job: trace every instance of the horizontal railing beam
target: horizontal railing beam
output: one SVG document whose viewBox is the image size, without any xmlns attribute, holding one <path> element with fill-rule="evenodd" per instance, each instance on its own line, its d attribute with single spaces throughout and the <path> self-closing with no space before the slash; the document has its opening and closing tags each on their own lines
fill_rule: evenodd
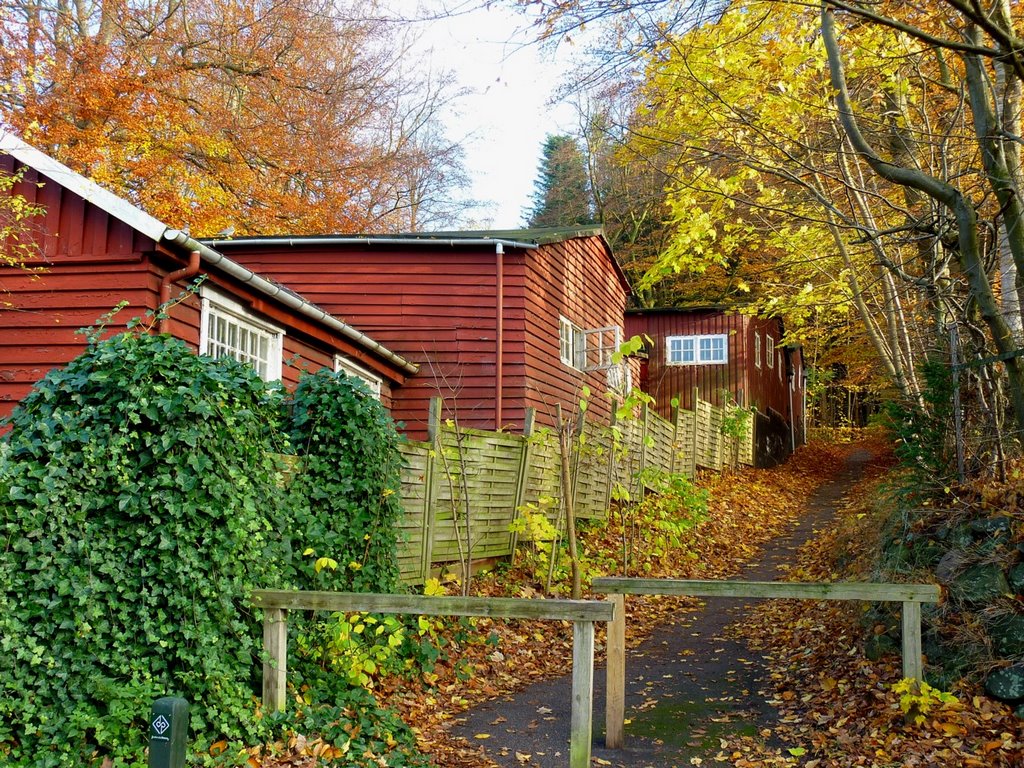
<svg viewBox="0 0 1024 768">
<path fill-rule="evenodd" d="M 496 618 L 606 622 L 613 619 L 613 604 L 603 600 L 530 599 L 376 594 L 333 592 L 270 590 L 258 590 L 251 593 L 254 605 L 265 608 L 292 610 L 319 610 L 345 612 L 365 612 L 396 614 L 414 614 L 430 616 L 479 616 Z"/>
<path fill-rule="evenodd" d="M 601 577 L 593 579 L 592 588 L 595 593 L 634 595 L 664 595 L 706 597 L 808 599 L 827 600 L 858 600 L 888 602 L 939 603 L 941 591 L 938 585 L 855 582 L 815 583 L 728 581 L 625 578 L 620 577 Z"/>
</svg>

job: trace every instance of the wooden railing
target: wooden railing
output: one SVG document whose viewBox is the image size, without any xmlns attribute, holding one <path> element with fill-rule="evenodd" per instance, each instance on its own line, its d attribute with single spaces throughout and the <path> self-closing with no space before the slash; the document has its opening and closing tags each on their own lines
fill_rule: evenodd
<svg viewBox="0 0 1024 768">
<path fill-rule="evenodd" d="M 825 600 L 855 600 L 902 603 L 903 677 L 920 681 L 922 677 L 921 622 L 921 603 L 938 603 L 941 594 L 939 586 L 927 584 L 862 583 L 858 582 L 828 583 L 715 581 L 605 577 L 593 579 L 593 592 L 613 595 L 608 601 L 615 606 L 614 617 L 608 628 L 607 651 L 606 722 L 606 744 L 608 748 L 621 748 L 624 741 L 625 691 L 625 595 L 664 595 L 706 597 L 754 598 L 783 598 Z"/>
<path fill-rule="evenodd" d="M 284 709 L 286 700 L 287 653 L 287 611 L 292 610 L 320 610 L 336 612 L 363 612 L 455 617 L 464 616 L 483 616 L 508 619 L 558 620 L 573 621 L 572 703 L 570 733 L 570 768 L 589 768 L 592 738 L 594 622 L 615 622 L 615 604 L 603 601 L 424 596 L 356 593 L 260 590 L 253 593 L 253 604 L 264 610 L 264 631 L 263 702 L 266 707 L 278 710 Z"/>
</svg>

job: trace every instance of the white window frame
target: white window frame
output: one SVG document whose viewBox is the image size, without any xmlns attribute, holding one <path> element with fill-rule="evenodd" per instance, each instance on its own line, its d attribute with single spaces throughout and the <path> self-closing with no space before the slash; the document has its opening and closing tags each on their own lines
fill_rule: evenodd
<svg viewBox="0 0 1024 768">
<path fill-rule="evenodd" d="M 770 369 L 774 367 L 775 357 L 775 340 L 768 334 L 766 334 L 766 353 L 765 355 L 768 368 Z"/>
<path fill-rule="evenodd" d="M 348 375 L 361 380 L 366 384 L 375 399 L 380 400 L 382 391 L 383 379 L 355 362 L 349 358 L 337 354 L 334 359 L 334 372 L 343 372 Z"/>
<path fill-rule="evenodd" d="M 727 365 L 729 352 L 728 334 L 706 334 L 704 335 L 679 335 L 666 337 L 666 365 L 673 366 L 708 365 Z M 720 342 L 721 353 L 720 358 L 716 353 L 716 342 Z"/>
<path fill-rule="evenodd" d="M 286 333 L 283 329 L 256 316 L 247 307 L 225 294 L 204 285 L 200 289 L 201 307 L 199 353 L 216 358 L 231 357 L 253 367 L 265 382 L 281 380 L 283 339 Z M 232 325 L 235 329 L 235 340 L 216 338 L 217 334 L 212 332 L 213 323 L 220 323 L 220 330 L 229 330 Z M 258 346 L 254 351 L 248 344 L 245 349 L 238 342 L 238 335 L 250 340 L 255 339 Z M 261 340 L 267 341 L 265 350 L 258 347 Z"/>
<path fill-rule="evenodd" d="M 589 329 L 583 331 L 585 351 L 585 361 L 584 370 L 588 371 L 601 370 L 609 370 L 615 366 L 614 357 L 622 345 L 622 339 L 623 329 L 619 326 L 607 326 L 599 328 Z"/>
<path fill-rule="evenodd" d="M 760 369 L 762 366 L 762 349 L 761 336 L 760 332 L 755 331 L 754 336 L 754 362 L 755 368 Z"/>
<path fill-rule="evenodd" d="M 586 363 L 586 337 L 583 329 L 565 317 L 559 315 L 559 350 L 561 363 L 579 370 L 584 370 Z"/>
</svg>

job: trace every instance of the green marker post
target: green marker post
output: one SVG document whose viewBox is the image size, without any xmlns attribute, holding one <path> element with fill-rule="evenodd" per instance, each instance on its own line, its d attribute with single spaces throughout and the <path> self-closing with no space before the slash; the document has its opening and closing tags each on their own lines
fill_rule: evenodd
<svg viewBox="0 0 1024 768">
<path fill-rule="evenodd" d="M 150 718 L 149 737 L 149 768 L 183 768 L 185 763 L 189 717 L 189 704 L 185 699 L 178 697 L 163 697 L 154 702 Z"/>
</svg>

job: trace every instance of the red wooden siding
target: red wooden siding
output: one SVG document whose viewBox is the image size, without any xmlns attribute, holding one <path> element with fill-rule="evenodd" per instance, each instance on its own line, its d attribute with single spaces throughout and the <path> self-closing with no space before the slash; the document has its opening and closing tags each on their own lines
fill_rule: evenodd
<svg viewBox="0 0 1024 768">
<path fill-rule="evenodd" d="M 247 246 L 243 251 L 226 243 L 223 248 L 233 259 L 294 289 L 325 310 L 351 324 L 420 367 L 420 371 L 396 392 L 392 412 L 395 419 L 405 424 L 408 435 L 421 438 L 426 434 L 430 398 L 440 394 L 453 409 L 457 403 L 461 426 L 488 429 L 494 424 L 496 313 L 496 259 L 493 248 L 440 248 L 375 246 L 370 247 L 317 245 L 306 242 L 291 248 Z M 507 303 L 510 264 L 522 255 L 505 255 Z M 506 318 L 505 331 L 515 333 L 515 325 Z"/>
<path fill-rule="evenodd" d="M 584 328 L 621 324 L 627 294 L 601 237 L 579 237 L 530 249 L 506 246 L 502 261 L 502 329 L 501 412 L 496 419 L 498 263 L 494 245 L 413 244 L 408 246 L 316 243 L 314 238 L 285 246 L 247 242 L 217 244 L 232 258 L 293 288 L 333 314 L 348 321 L 404 357 L 419 364 L 422 369 L 396 392 L 393 413 L 411 437 L 422 439 L 426 434 L 430 398 L 439 395 L 445 399 L 447 416 L 457 416 L 462 427 L 521 429 L 528 405 L 537 408 L 539 424 L 553 425 L 556 402 L 573 411 L 583 375 L 559 362 L 558 314 L 563 314 Z M 603 391 L 603 374 L 585 377 L 597 393 Z"/>
<path fill-rule="evenodd" d="M 158 249 L 157 244 L 117 218 L 30 169 L 14 192 L 45 207 L 45 215 L 32 221 L 31 236 L 43 252 L 36 262 L 46 269 L 36 276 L 8 267 L 0 267 L 0 417 L 7 416 L 38 380 L 53 368 L 65 364 L 83 351 L 86 342 L 76 329 L 93 325 L 123 300 L 129 303 L 105 323 L 109 334 L 123 330 L 128 321 L 158 307 L 160 282 L 169 272 L 183 266 L 183 262 Z M 283 378 L 286 385 L 294 385 L 301 371 L 334 366 L 334 354 L 342 354 L 383 377 L 382 399 L 386 407 L 392 401 L 388 378 L 399 381 L 405 377 L 349 339 L 287 309 L 252 288 L 215 274 L 210 279 L 242 304 L 252 307 L 255 313 L 285 329 Z M 197 349 L 199 340 L 200 302 L 193 295 L 173 308 L 168 330 Z M 0 154 L 0 171 L 10 173 L 14 167 L 11 157 Z M 187 280 L 175 287 L 184 290 Z"/>
<path fill-rule="evenodd" d="M 555 423 L 555 405 L 561 402 L 567 409 L 567 417 L 574 415 L 583 384 L 592 390 L 588 415 L 606 424 L 610 414 L 610 400 L 605 396 L 608 386 L 606 371 L 581 372 L 560 361 L 559 316 L 563 316 L 584 330 L 615 326 L 622 327 L 627 293 L 601 239 L 597 237 L 573 239 L 541 248 L 528 254 L 532 267 L 526 276 L 527 360 L 526 403 L 537 409 L 539 423 L 551 425 Z"/>
<path fill-rule="evenodd" d="M 0 417 L 9 415 L 15 404 L 51 369 L 65 364 L 84 350 L 85 339 L 75 331 L 94 324 L 123 300 L 129 304 L 107 323 L 112 332 L 156 305 L 159 281 L 144 257 L 156 244 L 126 224 L 28 168 L 13 192 L 45 208 L 45 215 L 29 220 L 31 238 L 42 253 L 32 264 L 45 267 L 45 271 L 34 276 L 10 267 L 0 267 L 0 370 Z M 0 154 L 0 172 L 11 173 L 15 167 L 12 157 Z"/>
<path fill-rule="evenodd" d="M 659 414 L 670 418 L 672 398 L 678 396 L 682 407 L 692 408 L 693 390 L 698 387 L 701 399 L 721 406 L 729 396 L 743 406 L 755 406 L 766 415 L 771 409 L 789 421 L 792 400 L 795 414 L 802 420 L 803 369 L 798 365 L 794 372 L 792 393 L 788 367 L 800 362 L 799 351 L 784 349 L 781 344 L 782 328 L 778 321 L 725 313 L 714 309 L 699 310 L 643 310 L 628 313 L 626 319 L 627 335 L 646 334 L 654 341 L 647 361 L 644 387 L 656 400 Z M 728 339 L 728 355 L 726 365 L 667 365 L 666 349 L 668 336 L 726 334 Z M 768 335 L 775 341 L 774 363 L 769 367 L 766 357 Z M 761 334 L 761 368 L 755 365 L 755 334 Z"/>
</svg>

